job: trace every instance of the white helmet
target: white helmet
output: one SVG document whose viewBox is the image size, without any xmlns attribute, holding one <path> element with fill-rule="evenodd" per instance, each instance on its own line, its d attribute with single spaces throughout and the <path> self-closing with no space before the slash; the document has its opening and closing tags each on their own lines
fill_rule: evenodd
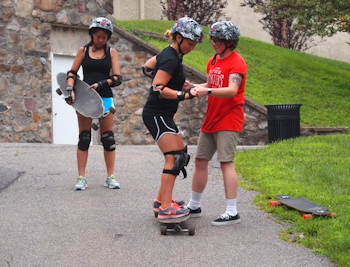
<svg viewBox="0 0 350 267">
<path fill-rule="evenodd" d="M 185 38 L 191 39 L 192 40 L 198 43 L 201 43 L 203 38 L 203 32 L 201 27 L 194 19 L 187 17 L 182 17 L 176 21 L 171 31 L 172 33 L 173 34 L 178 32 L 179 33 Z"/>
<path fill-rule="evenodd" d="M 233 41 L 236 46 L 238 42 L 240 35 L 240 31 L 236 24 L 230 21 L 221 21 L 214 23 L 210 28 L 209 35 L 213 37 L 217 37 L 223 40 L 229 41 Z"/>
<path fill-rule="evenodd" d="M 109 37 L 112 35 L 113 31 L 113 27 L 112 22 L 108 19 L 103 17 L 99 17 L 94 19 L 89 27 L 89 33 L 91 36 L 92 30 L 96 28 L 106 30 L 108 33 Z"/>
</svg>

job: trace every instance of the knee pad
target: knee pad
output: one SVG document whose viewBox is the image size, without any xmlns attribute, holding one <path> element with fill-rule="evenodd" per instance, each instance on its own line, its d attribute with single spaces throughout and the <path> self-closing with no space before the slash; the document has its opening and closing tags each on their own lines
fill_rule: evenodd
<svg viewBox="0 0 350 267">
<path fill-rule="evenodd" d="M 91 132 L 89 131 L 84 131 L 80 133 L 79 137 L 78 148 L 83 151 L 87 151 L 89 148 L 91 140 Z"/>
<path fill-rule="evenodd" d="M 106 151 L 114 151 L 116 147 L 116 145 L 113 132 L 109 131 L 104 133 L 101 136 L 101 141 L 103 146 Z"/>
<path fill-rule="evenodd" d="M 190 155 L 187 154 L 187 145 L 183 150 L 173 151 L 167 152 L 163 154 L 166 155 L 170 154 L 174 156 L 175 162 L 174 167 L 170 170 L 163 169 L 163 173 L 173 174 L 174 175 L 179 175 L 180 171 L 183 173 L 184 178 L 188 177 L 187 176 L 187 172 L 185 168 L 188 164 L 190 159 Z"/>
</svg>

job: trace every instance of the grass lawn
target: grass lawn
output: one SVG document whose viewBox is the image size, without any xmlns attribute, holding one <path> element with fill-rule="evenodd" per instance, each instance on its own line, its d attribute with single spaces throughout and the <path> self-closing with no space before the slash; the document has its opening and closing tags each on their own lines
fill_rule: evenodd
<svg viewBox="0 0 350 267">
<path fill-rule="evenodd" d="M 312 249 L 316 252 L 326 256 L 335 263 L 343 267 L 350 266 L 350 134 L 340 135 L 308 137 L 286 140 L 273 144 L 261 149 L 244 151 L 237 154 L 235 161 L 236 168 L 240 175 L 240 186 L 260 192 L 254 202 L 278 220 L 288 222 L 289 226 L 285 228 L 281 234 L 282 239 L 302 245 Z M 350 64 L 318 57 L 282 48 L 247 38 L 241 37 L 237 50 L 245 59 L 248 64 L 248 72 L 246 92 L 246 96 L 262 105 L 275 104 L 301 104 L 301 124 L 313 126 L 350 126 Z M 279 194 L 286 194 L 296 197 L 302 197 L 325 206 L 329 207 L 330 211 L 339 214 L 334 218 L 313 218 L 309 220 L 303 220 L 299 212 L 280 207 L 272 208 L 267 204 Z M 117 25 L 130 31 L 138 29 L 162 34 L 174 24 L 170 21 L 144 20 L 140 21 L 116 21 Z M 200 71 L 205 72 L 206 62 L 213 52 L 208 40 L 204 38 L 203 43 L 198 45 L 194 51 L 184 57 L 184 62 Z M 167 47 L 167 42 L 140 36 L 152 45 L 160 49 Z M 208 29 L 204 27 L 205 36 L 207 36 Z"/>
<path fill-rule="evenodd" d="M 283 239 L 294 242 L 310 248 L 319 253 L 326 256 L 333 261 L 341 266 L 350 266 L 350 176 L 350 135 L 333 135 L 330 136 L 303 137 L 281 141 L 258 150 L 249 150 L 238 153 L 235 160 L 236 168 L 241 176 L 240 185 L 245 188 L 255 190 L 261 193 L 255 200 L 256 204 L 280 220 L 290 222 L 289 226 L 280 234 Z M 330 212 L 336 212 L 338 216 L 331 218 L 319 217 L 303 220 L 301 213 L 281 207 L 269 207 L 269 200 L 274 200 L 277 194 L 286 194 L 295 197 L 301 197 L 329 208 Z"/>
</svg>

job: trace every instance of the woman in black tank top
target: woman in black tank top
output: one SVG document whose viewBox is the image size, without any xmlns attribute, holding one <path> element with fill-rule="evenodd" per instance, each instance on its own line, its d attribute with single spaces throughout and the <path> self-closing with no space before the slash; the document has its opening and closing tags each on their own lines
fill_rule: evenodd
<svg viewBox="0 0 350 267">
<path fill-rule="evenodd" d="M 117 51 L 107 46 L 107 42 L 113 32 L 113 25 L 108 19 L 100 17 L 93 20 L 89 28 L 89 33 L 91 37 L 91 41 L 83 47 L 79 48 L 71 69 L 67 74 L 67 89 L 71 90 L 72 100 L 69 104 L 75 101 L 74 86 L 78 70 L 82 65 L 83 71 L 84 81 L 90 85 L 91 90 L 96 90 L 102 98 L 104 104 L 105 112 L 109 107 L 114 106 L 113 101 L 113 94 L 111 87 L 120 85 L 122 81 L 122 77 L 120 73 Z M 101 141 L 104 148 L 104 157 L 106 165 L 106 177 L 105 186 L 112 189 L 119 189 L 120 185 L 116 180 L 114 172 L 115 160 L 115 142 L 113 130 L 113 115 L 111 112 L 102 122 L 100 125 Z M 85 177 L 85 172 L 88 155 L 88 151 L 91 140 L 91 129 L 92 119 L 81 114 L 77 113 L 79 130 L 79 139 L 77 153 L 77 157 L 78 177 L 75 186 L 75 190 L 84 190 L 87 186 L 87 181 Z"/>
</svg>

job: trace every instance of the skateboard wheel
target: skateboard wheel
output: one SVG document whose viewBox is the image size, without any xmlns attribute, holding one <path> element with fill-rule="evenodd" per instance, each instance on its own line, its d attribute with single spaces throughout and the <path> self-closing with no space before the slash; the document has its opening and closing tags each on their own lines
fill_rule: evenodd
<svg viewBox="0 0 350 267">
<path fill-rule="evenodd" d="M 59 87 L 57 90 L 56 88 L 56 92 L 58 95 L 62 95 L 62 92 Z"/>
<path fill-rule="evenodd" d="M 94 129 L 93 130 L 97 131 L 99 128 L 97 124 L 95 123 L 94 123 L 90 126 Z"/>
<path fill-rule="evenodd" d="M 194 227 L 190 227 L 188 228 L 189 234 L 190 236 L 194 236 L 195 234 L 195 228 Z"/>
<path fill-rule="evenodd" d="M 117 110 L 113 107 L 109 107 L 109 110 L 113 115 L 116 111 Z"/>
<path fill-rule="evenodd" d="M 304 220 L 312 218 L 312 214 L 304 214 L 303 217 Z"/>
<path fill-rule="evenodd" d="M 269 204 L 270 207 L 274 207 L 279 206 L 279 202 L 277 201 L 270 201 Z"/>
<path fill-rule="evenodd" d="M 155 219 L 156 218 L 158 217 L 158 212 L 154 212 Z"/>
<path fill-rule="evenodd" d="M 163 225 L 160 227 L 161 236 L 162 235 L 167 235 L 167 226 Z"/>
</svg>

